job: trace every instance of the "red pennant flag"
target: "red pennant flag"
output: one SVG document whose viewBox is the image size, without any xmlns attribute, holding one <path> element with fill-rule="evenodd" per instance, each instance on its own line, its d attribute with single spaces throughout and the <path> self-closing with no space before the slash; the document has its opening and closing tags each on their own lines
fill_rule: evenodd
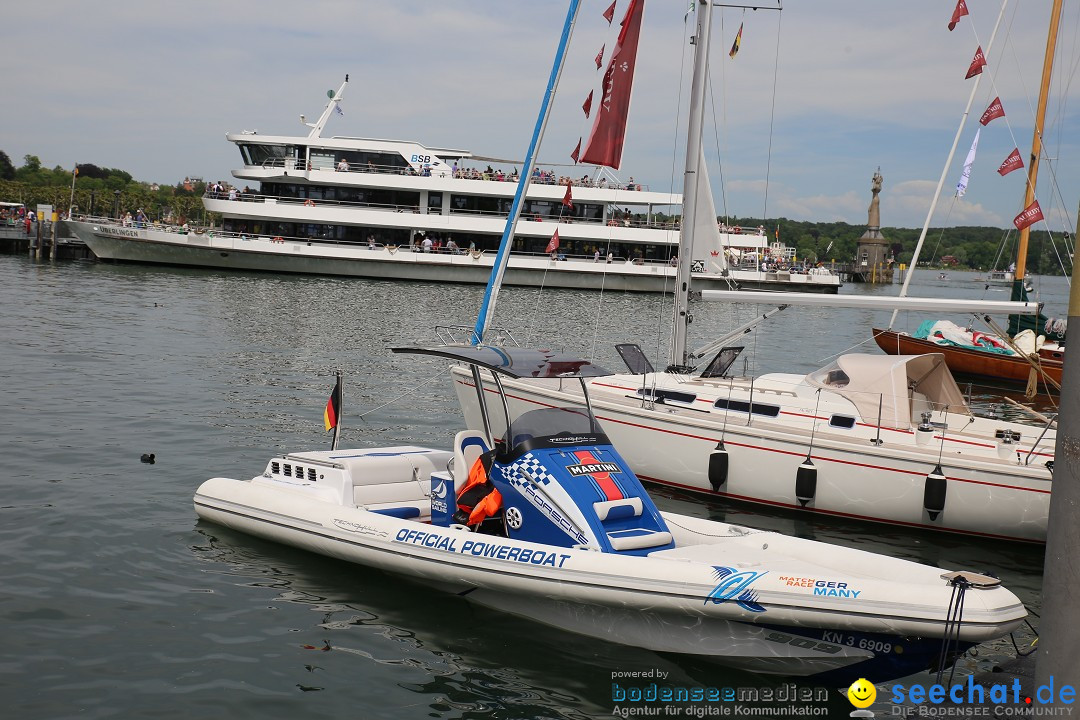
<svg viewBox="0 0 1080 720">
<path fill-rule="evenodd" d="M 958 0 L 956 7 L 951 17 L 948 27 L 949 31 L 955 30 L 954 29 L 961 17 L 965 16 L 969 14 L 965 0 Z"/>
<path fill-rule="evenodd" d="M 983 67 L 987 65 L 981 46 L 979 46 L 964 79 L 969 79 L 981 73 Z"/>
<path fill-rule="evenodd" d="M 324 425 L 327 432 L 336 427 L 339 419 L 342 394 L 341 381 L 339 377 L 324 410 Z"/>
<path fill-rule="evenodd" d="M 603 17 L 606 19 L 609 24 L 612 22 L 615 11 L 616 5 L 617 0 L 612 2 L 609 8 L 603 13 Z"/>
<path fill-rule="evenodd" d="M 558 230 L 556 229 L 552 237 L 547 245 L 544 252 L 549 254 L 554 252 L 558 249 L 560 244 Z"/>
<path fill-rule="evenodd" d="M 1024 167 L 1021 155 L 1016 147 L 1012 152 L 1000 166 L 997 171 L 1002 177 L 1017 169 Z"/>
<path fill-rule="evenodd" d="M 570 156 L 576 164 L 578 164 L 581 147 L 581 137 L 579 140 L 575 148 L 572 152 Z"/>
<path fill-rule="evenodd" d="M 994 119 L 1005 116 L 1000 97 L 996 97 L 991 103 L 981 116 L 979 121 L 981 125 L 985 126 Z"/>
<path fill-rule="evenodd" d="M 606 46 L 606 44 L 602 46 L 600 51 L 595 58 L 596 68 L 598 70 L 602 66 L 603 56 Z"/>
<path fill-rule="evenodd" d="M 1019 214 L 1014 219 L 1014 224 L 1018 230 L 1023 230 L 1036 222 L 1044 219 L 1039 202 L 1035 200 Z"/>
<path fill-rule="evenodd" d="M 566 187 L 566 191 L 563 199 L 561 204 L 572 210 L 573 206 L 571 191 L 571 181 L 567 179 Z"/>
<path fill-rule="evenodd" d="M 593 99 L 593 91 L 590 92 L 583 106 L 583 110 L 586 118 L 589 118 Z"/>
<path fill-rule="evenodd" d="M 581 158 L 582 163 L 602 165 L 616 169 L 620 166 L 635 67 L 643 4 L 643 0 L 631 0 L 625 16 L 621 24 L 621 29 L 602 81 L 602 93 L 596 117 Z"/>
</svg>

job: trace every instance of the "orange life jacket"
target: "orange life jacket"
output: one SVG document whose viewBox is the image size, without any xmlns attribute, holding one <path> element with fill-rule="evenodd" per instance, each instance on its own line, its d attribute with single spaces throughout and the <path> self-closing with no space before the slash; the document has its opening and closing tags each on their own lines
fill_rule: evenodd
<svg viewBox="0 0 1080 720">
<path fill-rule="evenodd" d="M 491 460 L 490 455 L 484 454 L 477 458 L 470 470 L 468 478 L 457 494 L 458 517 L 468 520 L 463 524 L 474 526 L 497 514 L 502 504 L 501 494 L 494 486 L 488 476 Z"/>
</svg>

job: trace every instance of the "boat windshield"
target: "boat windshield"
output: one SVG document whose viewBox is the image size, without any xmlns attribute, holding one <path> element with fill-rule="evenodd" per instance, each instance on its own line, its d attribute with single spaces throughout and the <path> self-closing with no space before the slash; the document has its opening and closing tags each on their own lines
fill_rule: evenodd
<svg viewBox="0 0 1080 720">
<path fill-rule="evenodd" d="M 513 419 L 506 437 L 509 441 L 508 447 L 512 448 L 529 441 L 560 436 L 587 435 L 593 436 L 603 434 L 599 424 L 584 406 L 566 406 L 530 410 Z"/>
</svg>

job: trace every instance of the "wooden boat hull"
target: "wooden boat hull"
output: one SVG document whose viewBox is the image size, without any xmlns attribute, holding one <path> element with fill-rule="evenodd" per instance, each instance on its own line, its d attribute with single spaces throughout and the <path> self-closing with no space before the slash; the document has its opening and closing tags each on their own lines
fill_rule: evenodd
<svg viewBox="0 0 1080 720">
<path fill-rule="evenodd" d="M 879 347 L 886 353 L 892 355 L 904 355 L 934 353 L 944 354 L 947 366 L 954 374 L 980 377 L 993 380 L 1027 384 L 1032 366 L 1022 358 L 955 346 L 942 345 L 893 331 L 873 328 L 873 336 Z M 1041 367 L 1051 379 L 1060 384 L 1062 379 L 1063 357 L 1052 357 L 1064 353 L 1056 352 L 1050 356 L 1040 355 Z"/>
</svg>

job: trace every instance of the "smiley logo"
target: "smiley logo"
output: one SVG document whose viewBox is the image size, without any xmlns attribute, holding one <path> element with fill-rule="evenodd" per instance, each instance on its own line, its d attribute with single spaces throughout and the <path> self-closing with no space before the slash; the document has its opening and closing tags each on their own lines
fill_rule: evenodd
<svg viewBox="0 0 1080 720">
<path fill-rule="evenodd" d="M 860 678 L 849 687 L 847 694 L 849 701 L 857 708 L 866 708 L 873 704 L 876 698 L 876 687 L 864 678 Z"/>
</svg>

